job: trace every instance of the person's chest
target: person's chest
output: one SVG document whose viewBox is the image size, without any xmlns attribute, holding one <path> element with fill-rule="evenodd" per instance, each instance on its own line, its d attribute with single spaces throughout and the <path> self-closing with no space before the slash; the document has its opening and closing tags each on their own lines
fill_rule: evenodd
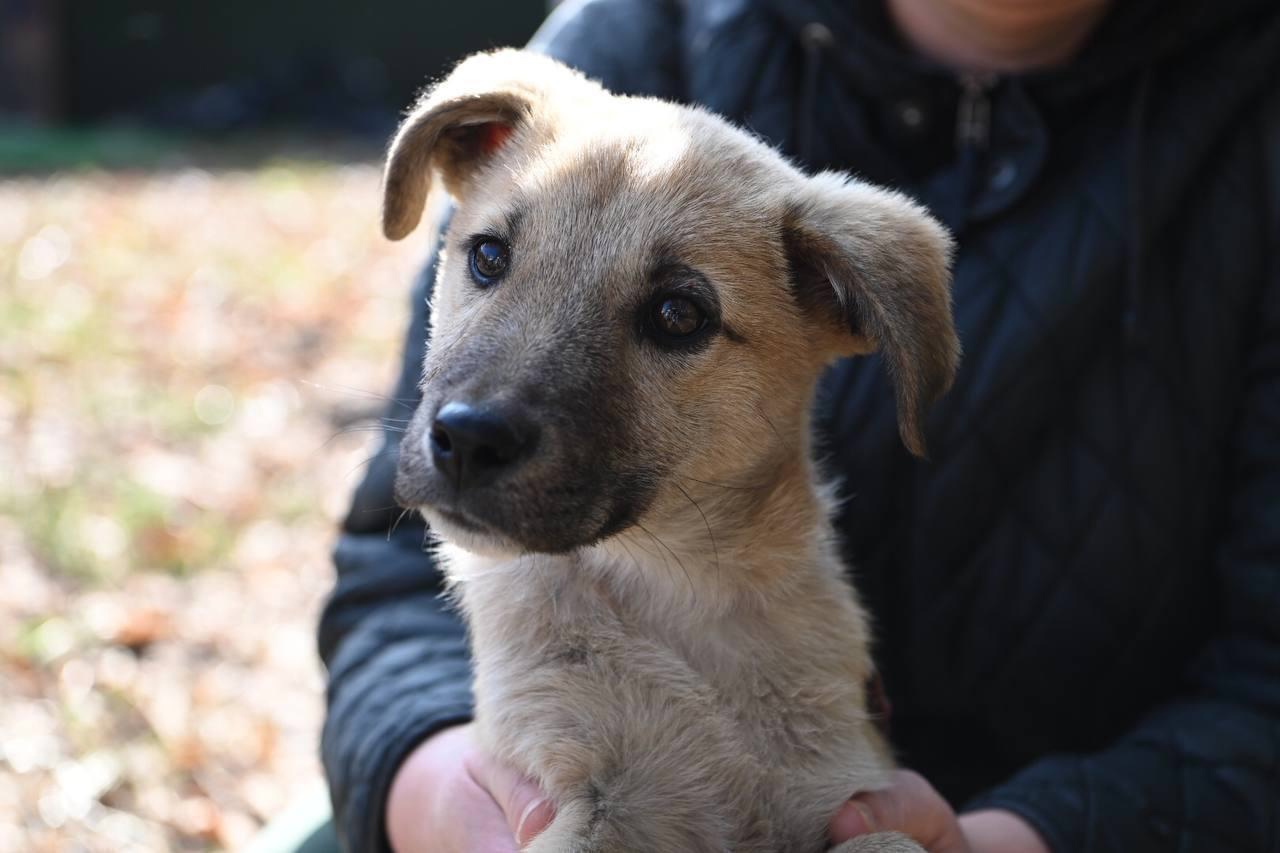
<svg viewBox="0 0 1280 853">
<path fill-rule="evenodd" d="M 1157 122 L 1138 158 L 1126 157 L 1129 129 L 1123 126 L 1091 148 L 1059 150 L 1030 194 L 1004 213 L 963 229 L 954 270 L 954 301 L 964 352 L 958 382 L 930 416 L 929 460 L 916 463 L 898 446 L 889 380 L 876 359 L 839 363 L 823 381 L 818 423 L 828 471 L 842 481 L 846 500 L 837 524 L 877 627 L 877 655 L 899 715 L 982 720 L 1009 735 L 1000 746 L 1011 758 L 1100 744 L 1170 688 L 1214 622 L 1214 550 L 1228 507 L 1231 428 L 1242 397 L 1255 302 L 1265 276 L 1270 198 L 1243 190 L 1262 181 L 1262 158 L 1247 128 L 1201 140 L 1179 140 L 1173 127 Z"/>
</svg>

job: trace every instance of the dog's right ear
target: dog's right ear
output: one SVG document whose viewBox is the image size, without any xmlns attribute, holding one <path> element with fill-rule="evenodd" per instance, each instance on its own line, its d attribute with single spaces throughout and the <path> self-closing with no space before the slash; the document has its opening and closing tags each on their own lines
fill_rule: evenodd
<svg viewBox="0 0 1280 853">
<path fill-rule="evenodd" d="M 411 233 L 420 221 L 430 188 L 433 170 L 439 169 L 448 193 L 462 200 L 475 171 L 498 154 L 527 123 L 555 79 L 581 78 L 548 58 L 512 50 L 503 50 L 469 57 L 422 97 L 399 128 L 389 148 L 384 176 L 383 234 L 397 241 Z"/>
</svg>

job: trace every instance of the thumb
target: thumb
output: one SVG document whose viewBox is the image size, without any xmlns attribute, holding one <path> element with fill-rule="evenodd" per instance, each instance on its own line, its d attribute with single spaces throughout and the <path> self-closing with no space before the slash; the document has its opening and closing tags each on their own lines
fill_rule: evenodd
<svg viewBox="0 0 1280 853">
<path fill-rule="evenodd" d="M 481 787 L 485 788 L 504 813 L 509 828 L 518 845 L 522 848 L 530 842 L 549 825 L 555 814 L 554 806 L 538 786 L 509 768 L 484 755 L 475 757 L 472 769 L 473 776 Z"/>
<path fill-rule="evenodd" d="M 832 842 L 838 844 L 861 835 L 867 834 L 875 831 L 874 818 L 868 807 L 856 799 L 851 799 L 844 804 L 829 823 L 829 835 Z"/>
<path fill-rule="evenodd" d="M 936 791 L 919 775 L 911 771 L 899 770 L 894 772 L 890 786 L 882 790 L 861 793 L 844 804 L 829 823 L 829 834 L 834 843 L 838 843 L 863 834 L 875 832 L 896 831 L 912 837 L 927 847 L 946 833 L 950 808 Z"/>
</svg>

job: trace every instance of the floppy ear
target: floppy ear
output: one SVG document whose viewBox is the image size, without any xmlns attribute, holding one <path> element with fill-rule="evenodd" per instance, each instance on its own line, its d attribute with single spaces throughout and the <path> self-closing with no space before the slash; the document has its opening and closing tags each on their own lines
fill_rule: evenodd
<svg viewBox="0 0 1280 853">
<path fill-rule="evenodd" d="M 430 188 L 433 169 L 439 169 L 447 191 L 461 200 L 465 195 L 469 178 L 507 144 L 511 136 L 526 126 L 554 84 L 574 80 L 586 83 L 579 75 L 545 57 L 510 49 L 472 56 L 459 64 L 449 75 L 421 98 L 397 131 L 388 152 L 384 176 L 383 231 L 388 238 L 398 241 L 413 231 L 420 221 Z"/>
<path fill-rule="evenodd" d="M 953 243 L 947 231 L 921 207 L 902 196 L 829 172 L 805 180 L 786 211 L 783 224 L 783 239 L 798 303 L 834 335 L 833 356 L 880 350 L 895 388 L 899 428 L 904 445 L 915 455 L 924 456 L 923 418 L 929 405 L 950 387 L 958 363 L 960 348 L 951 313 L 949 268 Z"/>
</svg>

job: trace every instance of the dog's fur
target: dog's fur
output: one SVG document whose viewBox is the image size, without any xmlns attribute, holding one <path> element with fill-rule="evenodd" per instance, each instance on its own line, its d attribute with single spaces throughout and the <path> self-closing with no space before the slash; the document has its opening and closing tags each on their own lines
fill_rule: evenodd
<svg viewBox="0 0 1280 853">
<path fill-rule="evenodd" d="M 849 795 L 883 786 L 892 758 L 867 710 L 865 686 L 871 673 L 867 620 L 845 576 L 830 526 L 833 492 L 817 479 L 810 457 L 810 406 L 816 378 L 833 358 L 879 350 L 895 383 L 902 438 L 920 454 L 924 408 L 951 382 L 959 352 L 949 305 L 949 236 L 909 200 L 829 172 L 808 178 L 764 144 L 707 112 L 650 99 L 618 97 L 546 57 L 502 51 L 471 57 L 426 95 L 405 121 L 390 148 L 385 179 L 384 233 L 398 240 L 417 227 L 435 171 L 457 201 L 434 294 L 422 403 L 403 441 L 396 495 L 423 512 L 441 539 L 440 558 L 470 627 L 475 667 L 476 720 L 484 748 L 540 783 L 557 805 L 556 819 L 528 850 L 616 853 L 623 851 L 820 851 L 828 820 Z M 538 424 L 537 451 L 496 484 L 463 490 L 434 467 L 425 443 L 441 405 L 459 399 L 502 407 Z M 693 291 L 718 308 L 717 330 L 694 348 L 666 348 L 645 337 L 639 315 L 655 293 Z M 510 271 L 496 286 L 481 288 L 470 277 L 467 254 L 476 234 L 497 236 L 511 245 Z M 841 850 L 918 850 L 902 836 L 878 833 Z"/>
</svg>

